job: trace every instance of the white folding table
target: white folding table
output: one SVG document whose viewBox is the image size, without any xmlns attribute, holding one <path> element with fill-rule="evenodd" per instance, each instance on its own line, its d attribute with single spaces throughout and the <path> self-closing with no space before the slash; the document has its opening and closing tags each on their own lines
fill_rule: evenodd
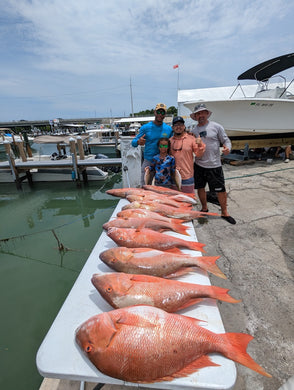
<svg viewBox="0 0 294 390">
<path fill-rule="evenodd" d="M 92 251 L 82 270 L 54 321 L 40 347 L 36 359 L 37 367 L 41 375 L 45 377 L 73 380 L 84 382 L 100 383 L 164 389 L 185 389 L 216 390 L 223 389 L 228 390 L 233 389 L 236 379 L 236 370 L 235 363 L 219 354 L 210 354 L 211 360 L 221 366 L 205 367 L 185 378 L 177 378 L 172 381 L 157 382 L 150 384 L 140 384 L 125 382 L 105 375 L 99 371 L 86 357 L 75 342 L 75 331 L 81 324 L 92 316 L 103 312 L 112 310 L 111 306 L 103 299 L 91 283 L 91 278 L 94 273 L 100 273 L 114 272 L 99 259 L 99 254 L 103 251 L 117 245 L 103 232 Z M 215 300 L 207 298 L 202 303 L 183 310 L 177 313 L 204 320 L 199 324 L 216 333 L 225 333 L 221 317 Z M 199 269 L 199 271 L 190 273 L 177 279 L 185 282 L 210 285 L 210 281 L 206 272 Z M 198 241 L 195 232 L 192 222 L 187 223 L 189 236 L 185 236 L 172 232 L 164 233 L 187 240 Z M 122 198 L 113 213 L 111 219 L 116 217 L 116 215 L 128 201 Z M 184 249 L 183 252 L 194 256 L 200 256 L 202 253 Z"/>
</svg>

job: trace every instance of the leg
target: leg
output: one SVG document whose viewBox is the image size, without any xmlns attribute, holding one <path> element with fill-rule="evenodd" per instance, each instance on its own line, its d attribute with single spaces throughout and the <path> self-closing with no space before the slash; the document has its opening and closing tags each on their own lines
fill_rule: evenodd
<svg viewBox="0 0 294 390">
<path fill-rule="evenodd" d="M 198 196 L 202 206 L 202 211 L 206 211 L 208 209 L 207 205 L 207 201 L 205 188 L 200 188 L 196 191 L 198 192 Z"/>
<path fill-rule="evenodd" d="M 227 216 L 229 215 L 227 209 L 227 192 L 218 192 L 217 195 L 220 204 L 221 210 L 222 217 L 223 216 Z"/>
</svg>

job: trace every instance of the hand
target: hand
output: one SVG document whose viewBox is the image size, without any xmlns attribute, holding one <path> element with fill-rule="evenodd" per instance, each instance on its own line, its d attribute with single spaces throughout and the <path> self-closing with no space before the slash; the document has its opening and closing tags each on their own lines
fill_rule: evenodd
<svg viewBox="0 0 294 390">
<path fill-rule="evenodd" d="M 197 137 L 196 138 L 196 144 L 201 145 L 202 144 L 202 140 L 200 136 L 199 136 Z"/>
<path fill-rule="evenodd" d="M 145 133 L 141 138 L 139 138 L 138 142 L 137 140 L 138 144 L 139 145 L 145 145 L 146 141 L 145 137 Z"/>
<path fill-rule="evenodd" d="M 145 166 L 145 172 L 150 171 L 150 169 L 148 165 L 146 168 Z"/>
<path fill-rule="evenodd" d="M 230 152 L 230 150 L 227 146 L 223 145 L 223 153 L 224 155 L 228 155 Z"/>
</svg>

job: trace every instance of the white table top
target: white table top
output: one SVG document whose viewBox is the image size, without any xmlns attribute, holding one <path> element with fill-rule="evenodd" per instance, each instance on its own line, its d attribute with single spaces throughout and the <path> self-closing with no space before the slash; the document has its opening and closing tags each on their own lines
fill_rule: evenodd
<svg viewBox="0 0 294 390">
<path fill-rule="evenodd" d="M 75 331 L 81 324 L 92 316 L 103 312 L 112 310 L 111 306 L 101 297 L 91 282 L 91 278 L 94 273 L 100 273 L 114 272 L 99 259 L 99 254 L 103 251 L 117 245 L 103 232 L 92 251 L 81 272 L 47 334 L 38 351 L 36 361 L 38 370 L 42 376 L 47 377 L 82 381 L 132 386 L 139 387 L 138 384 L 126 382 L 110 377 L 99 372 L 83 353 L 75 342 Z M 219 354 L 209 354 L 212 361 L 221 365 L 217 367 L 205 367 L 185 378 L 177 378 L 169 382 L 160 382 L 144 385 L 140 383 L 140 388 L 177 389 L 223 389 L 232 390 L 236 380 L 236 370 L 235 363 Z M 200 304 L 180 311 L 177 313 L 207 321 L 208 322 L 199 324 L 216 333 L 221 333 L 225 332 L 219 311 L 215 301 L 207 298 Z M 185 282 L 210 285 L 210 281 L 206 272 L 199 270 L 177 279 Z M 195 231 L 191 222 L 188 222 L 190 237 L 171 232 L 165 233 L 174 236 L 178 236 L 187 240 L 197 241 Z M 128 201 L 121 199 L 118 204 L 111 218 L 115 218 L 117 214 Z M 195 256 L 201 256 L 200 252 L 185 250 L 182 252 Z"/>
</svg>

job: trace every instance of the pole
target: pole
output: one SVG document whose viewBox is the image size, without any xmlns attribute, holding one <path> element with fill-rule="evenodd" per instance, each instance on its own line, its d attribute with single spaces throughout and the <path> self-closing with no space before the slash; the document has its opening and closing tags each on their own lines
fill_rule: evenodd
<svg viewBox="0 0 294 390">
<path fill-rule="evenodd" d="M 130 79 L 130 89 L 131 103 L 132 117 L 134 117 L 133 102 L 132 90 L 131 77 Z"/>
</svg>

